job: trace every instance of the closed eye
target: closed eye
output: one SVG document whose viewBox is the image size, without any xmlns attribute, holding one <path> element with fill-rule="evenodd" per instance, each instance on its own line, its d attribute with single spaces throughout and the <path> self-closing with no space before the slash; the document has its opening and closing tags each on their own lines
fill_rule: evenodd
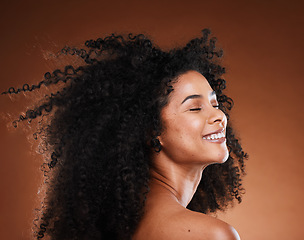
<svg viewBox="0 0 304 240">
<path fill-rule="evenodd" d="M 189 111 L 199 111 L 203 108 L 191 108 L 193 109 L 189 109 Z"/>
<path fill-rule="evenodd" d="M 220 105 L 214 105 L 213 107 L 217 109 L 219 109 Z"/>
</svg>

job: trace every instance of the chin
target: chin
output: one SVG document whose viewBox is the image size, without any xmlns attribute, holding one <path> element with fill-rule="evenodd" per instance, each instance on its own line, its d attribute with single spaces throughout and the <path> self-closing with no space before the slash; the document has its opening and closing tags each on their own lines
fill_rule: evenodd
<svg viewBox="0 0 304 240">
<path fill-rule="evenodd" d="M 223 163 L 227 161 L 229 157 L 229 153 L 227 151 L 227 155 L 226 153 L 225 157 L 223 157 L 220 163 Z"/>
<path fill-rule="evenodd" d="M 229 152 L 227 151 L 229 150 L 218 153 L 218 155 L 214 158 L 212 162 L 215 163 L 219 163 L 219 164 L 223 163 L 227 161 L 229 157 Z"/>
</svg>

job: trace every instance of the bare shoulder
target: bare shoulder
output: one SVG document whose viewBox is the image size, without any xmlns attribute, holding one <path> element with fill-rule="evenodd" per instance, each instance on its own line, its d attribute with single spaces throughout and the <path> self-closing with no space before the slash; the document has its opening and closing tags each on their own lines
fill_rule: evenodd
<svg viewBox="0 0 304 240">
<path fill-rule="evenodd" d="M 183 234 L 183 239 L 188 239 L 209 240 L 241 240 L 236 230 L 230 225 L 225 222 L 211 216 L 204 214 L 187 210 L 185 211 L 181 211 L 175 219 L 172 224 L 173 228 L 177 227 L 178 228 L 184 229 Z M 181 221 L 177 219 L 184 219 Z M 180 226 L 183 225 L 184 227 Z"/>
<path fill-rule="evenodd" d="M 241 240 L 237 232 L 233 227 L 226 223 L 220 220 L 210 216 L 200 213 L 191 211 L 186 209 L 182 209 L 156 219 L 153 224 L 150 220 L 150 224 L 145 234 L 135 237 L 136 240 L 146 239 L 144 240 L 168 240 L 172 239 L 177 240 L 185 240 L 189 239 L 194 240 Z"/>
</svg>

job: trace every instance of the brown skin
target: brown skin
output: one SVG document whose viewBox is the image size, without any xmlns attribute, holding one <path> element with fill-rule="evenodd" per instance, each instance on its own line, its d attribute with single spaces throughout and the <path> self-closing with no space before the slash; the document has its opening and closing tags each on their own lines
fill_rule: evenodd
<svg viewBox="0 0 304 240">
<path fill-rule="evenodd" d="M 216 96 L 205 78 L 199 73 L 195 71 L 190 71 L 181 75 L 173 86 L 174 90 L 170 95 L 169 102 L 164 108 L 161 113 L 164 129 L 159 139 L 163 149 L 158 153 L 153 153 L 153 165 L 151 169 L 150 191 L 147 197 L 144 216 L 138 228 L 133 237 L 133 240 L 185 240 L 189 239 L 194 240 L 240 240 L 239 236 L 235 229 L 226 223 L 213 217 L 186 209 L 186 207 L 191 200 L 201 179 L 203 170 L 210 164 L 221 163 L 226 161 L 229 153 L 226 145 L 225 138 L 217 140 L 206 139 L 208 134 L 217 131 L 225 132 L 227 121 L 226 117 L 222 111 L 217 108 L 217 104 Z"/>
</svg>

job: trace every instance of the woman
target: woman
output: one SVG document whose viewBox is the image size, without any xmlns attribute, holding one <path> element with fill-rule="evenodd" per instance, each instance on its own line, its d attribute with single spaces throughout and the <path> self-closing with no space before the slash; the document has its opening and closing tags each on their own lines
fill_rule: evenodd
<svg viewBox="0 0 304 240">
<path fill-rule="evenodd" d="M 78 67 L 66 66 L 63 71 L 57 69 L 52 73 L 45 73 L 45 79 L 37 85 L 30 86 L 25 84 L 22 89 L 11 88 L 5 93 L 10 94 L 34 90 L 41 87 L 64 82 L 64 87 L 46 96 L 43 103 L 28 111 L 16 121 L 31 120 L 40 116 L 46 116 L 48 120 L 35 136 L 42 135 L 51 158 L 47 160 L 48 168 L 45 172 L 47 176 L 47 192 L 41 211 L 35 235 L 38 240 L 47 236 L 53 239 L 203 239 L 240 239 L 237 233 L 230 225 L 205 214 L 219 210 L 223 210 L 236 198 L 240 203 L 242 190 L 241 177 L 244 173 L 244 160 L 247 156 L 243 151 L 228 121 L 229 117 L 228 112 L 232 106 L 232 100 L 223 93 L 225 81 L 220 77 L 226 70 L 218 64 L 223 51 L 215 49 L 215 38 L 209 39 L 210 30 L 203 30 L 202 37 L 191 40 L 185 47 L 164 51 L 157 47 L 144 35 L 131 36 L 112 35 L 102 39 L 86 41 L 86 49 L 64 48 L 61 53 L 77 55 L 86 62 Z"/>
</svg>

